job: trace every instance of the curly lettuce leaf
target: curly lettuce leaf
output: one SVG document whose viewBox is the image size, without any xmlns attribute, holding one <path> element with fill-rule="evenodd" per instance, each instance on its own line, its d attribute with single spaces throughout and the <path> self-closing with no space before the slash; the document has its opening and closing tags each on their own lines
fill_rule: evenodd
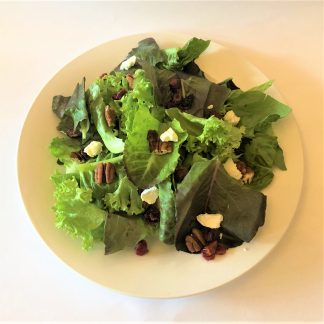
<svg viewBox="0 0 324 324">
<path fill-rule="evenodd" d="M 55 202 L 53 209 L 55 213 L 55 223 L 56 227 L 63 230 L 68 233 L 71 237 L 81 239 L 83 249 L 88 250 L 92 247 L 94 239 L 93 235 L 93 231 L 99 227 L 103 222 L 105 218 L 105 212 L 92 203 L 92 190 L 79 188 L 78 183 L 74 176 L 61 175 L 63 176 L 55 175 L 52 179 L 56 187 L 54 192 Z"/>
<path fill-rule="evenodd" d="M 213 160 L 203 161 L 194 163 L 188 174 L 181 183 L 177 186 L 176 205 L 176 213 L 177 217 L 176 232 L 176 249 L 186 251 L 185 238 L 197 224 L 196 216 L 203 213 L 208 213 L 212 214 L 219 213 L 223 214 L 223 220 L 220 227 L 228 234 L 232 234 L 233 238 L 248 242 L 254 237 L 259 227 L 264 224 L 266 205 L 266 196 L 259 192 L 244 186 L 229 176 L 220 162 L 215 159 Z"/>
<path fill-rule="evenodd" d="M 110 254 L 128 248 L 134 248 L 134 247 L 138 241 L 145 239 L 154 235 L 156 231 L 156 226 L 146 225 L 142 218 L 136 217 L 128 218 L 117 214 L 113 214 L 109 213 L 106 219 L 105 224 L 104 240 L 105 246 L 105 254 Z"/>
<path fill-rule="evenodd" d="M 104 202 L 109 211 L 114 212 L 123 211 L 130 215 L 137 215 L 143 212 L 142 203 L 137 187 L 125 176 L 120 179 L 118 187 L 115 191 L 111 193 L 107 193 L 104 198 Z"/>
<path fill-rule="evenodd" d="M 175 213 L 175 194 L 172 189 L 171 181 L 168 179 L 158 184 L 159 194 L 160 216 L 159 236 L 159 240 L 167 244 L 174 244 L 175 226 L 176 222 Z"/>
<path fill-rule="evenodd" d="M 179 121 L 182 128 L 189 134 L 186 145 L 187 152 L 193 153 L 206 154 L 211 157 L 217 157 L 221 160 L 224 160 L 235 155 L 234 150 L 240 146 L 242 137 L 244 130 L 243 128 L 238 128 L 227 122 L 212 116 L 207 119 L 198 117 L 182 112 L 174 107 L 166 111 L 167 115 L 172 119 L 175 119 Z"/>
<path fill-rule="evenodd" d="M 180 145 L 185 141 L 187 134 L 181 127 L 179 122 L 177 120 L 167 123 L 161 123 L 153 117 L 147 107 L 141 106 L 137 111 L 134 118 L 133 127 L 132 131 L 129 133 L 125 143 L 124 162 L 126 171 L 129 178 L 137 187 L 145 189 L 154 185 L 166 179 L 169 175 L 173 173 L 177 165 L 179 157 L 180 157 L 179 150 Z M 174 142 L 172 152 L 164 155 L 158 155 L 149 151 L 149 144 L 147 140 L 147 134 L 149 130 L 155 130 L 160 133 L 169 128 L 170 127 L 178 134 L 178 142 Z"/>
</svg>

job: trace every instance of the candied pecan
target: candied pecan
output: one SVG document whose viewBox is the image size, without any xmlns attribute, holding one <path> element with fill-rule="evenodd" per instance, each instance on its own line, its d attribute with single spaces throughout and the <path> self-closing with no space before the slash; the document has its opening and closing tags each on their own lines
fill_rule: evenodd
<svg viewBox="0 0 324 324">
<path fill-rule="evenodd" d="M 149 146 L 150 152 L 156 151 L 154 150 L 158 149 L 159 139 L 158 133 L 154 130 L 149 130 L 147 134 L 147 139 L 149 143 Z"/>
<path fill-rule="evenodd" d="M 105 108 L 105 118 L 107 122 L 108 127 L 116 126 L 115 125 L 116 115 L 113 109 L 108 105 Z"/>
<path fill-rule="evenodd" d="M 191 235 L 187 235 L 185 238 L 185 243 L 187 248 L 190 253 L 196 253 L 200 252 L 202 247 L 201 246 L 199 242 Z"/>
<path fill-rule="evenodd" d="M 216 240 L 219 236 L 219 229 L 210 229 L 204 233 L 204 237 L 207 242 L 209 243 Z"/>
<path fill-rule="evenodd" d="M 202 249 L 202 255 L 205 259 L 209 261 L 210 260 L 214 259 L 216 254 L 217 245 L 217 241 L 213 241 L 210 243 Z"/>
<path fill-rule="evenodd" d="M 114 164 L 113 164 L 109 162 L 105 165 L 105 179 L 107 184 L 108 184 L 112 183 L 115 178 L 116 174 L 116 170 Z"/>
<path fill-rule="evenodd" d="M 162 155 L 172 152 L 172 142 L 167 142 L 159 141 L 159 143 L 157 151 L 154 152 L 157 154 Z"/>
<path fill-rule="evenodd" d="M 193 228 L 192 231 L 192 235 L 196 240 L 200 242 L 202 246 L 205 246 L 206 244 L 206 242 L 204 238 L 203 234 L 199 229 L 195 228 Z"/>
<path fill-rule="evenodd" d="M 104 168 L 104 164 L 102 163 L 98 163 L 95 170 L 95 183 L 100 184 L 103 182 L 103 176 Z"/>
<path fill-rule="evenodd" d="M 133 89 L 134 83 L 134 78 L 131 74 L 127 74 L 126 77 L 126 79 L 128 83 L 130 89 Z"/>
<path fill-rule="evenodd" d="M 79 160 L 81 162 L 87 161 L 89 158 L 89 156 L 82 150 L 78 151 L 72 152 L 70 154 L 70 158 Z"/>
<path fill-rule="evenodd" d="M 119 91 L 112 95 L 112 99 L 116 100 L 120 100 L 127 92 L 126 89 L 122 88 Z"/>
</svg>

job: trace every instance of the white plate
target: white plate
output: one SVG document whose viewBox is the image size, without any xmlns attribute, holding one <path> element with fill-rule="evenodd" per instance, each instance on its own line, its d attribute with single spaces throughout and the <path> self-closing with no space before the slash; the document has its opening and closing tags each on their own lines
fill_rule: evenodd
<svg viewBox="0 0 324 324">
<path fill-rule="evenodd" d="M 266 223 L 259 231 L 251 243 L 231 250 L 225 255 L 217 257 L 214 261 L 206 262 L 201 256 L 178 252 L 173 247 L 157 243 L 150 245 L 150 253 L 144 257 L 138 257 L 131 251 L 124 251 L 108 256 L 104 256 L 102 244 L 87 254 L 80 249 L 80 242 L 73 240 L 54 227 L 54 217 L 51 207 L 53 203 L 53 186 L 48 179 L 56 167 L 55 159 L 50 156 L 48 148 L 51 138 L 57 135 L 56 127 L 58 120 L 51 110 L 52 97 L 57 94 L 70 95 L 76 83 L 86 76 L 87 86 L 99 75 L 115 67 L 137 43 L 142 38 L 153 36 L 162 47 L 180 46 L 191 37 L 182 35 L 160 33 L 158 34 L 134 35 L 111 41 L 90 50 L 69 63 L 56 74 L 41 91 L 32 106 L 24 125 L 21 135 L 18 154 L 18 176 L 22 197 L 31 220 L 41 237 L 52 251 L 69 266 L 84 276 L 102 285 L 126 294 L 147 297 L 157 297 L 164 298 L 185 296 L 206 291 L 228 282 L 248 271 L 268 254 L 283 236 L 295 212 L 301 190 L 303 174 L 303 153 L 297 125 L 292 114 L 274 125 L 285 155 L 288 172 L 276 172 L 274 182 L 264 191 L 268 196 Z M 203 70 L 207 72 L 207 76 L 218 82 L 232 76 L 237 84 L 244 89 L 254 86 L 268 79 L 255 67 L 236 55 L 230 50 L 212 42 L 207 51 L 199 58 L 198 63 Z M 273 87 L 270 95 L 282 100 L 277 90 Z"/>
</svg>

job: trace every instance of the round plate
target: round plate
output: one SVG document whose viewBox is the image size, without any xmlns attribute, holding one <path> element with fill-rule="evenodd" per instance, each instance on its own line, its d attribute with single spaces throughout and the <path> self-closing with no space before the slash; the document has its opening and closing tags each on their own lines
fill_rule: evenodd
<svg viewBox="0 0 324 324">
<path fill-rule="evenodd" d="M 206 291 L 221 285 L 241 275 L 258 263 L 271 251 L 284 234 L 295 212 L 302 186 L 303 170 L 303 158 L 302 147 L 297 126 L 292 114 L 275 124 L 275 131 L 279 138 L 279 142 L 284 151 L 288 172 L 277 171 L 273 182 L 264 192 L 268 197 L 268 202 L 265 225 L 259 230 L 252 242 L 230 250 L 226 255 L 217 257 L 213 261 L 207 262 L 199 255 L 193 255 L 176 251 L 174 247 L 157 242 L 150 245 L 150 253 L 144 257 L 137 257 L 133 251 L 123 251 L 105 257 L 103 244 L 97 246 L 89 252 L 81 251 L 80 242 L 73 240 L 54 226 L 54 215 L 51 209 L 53 202 L 53 187 L 49 179 L 56 167 L 56 160 L 49 155 L 48 146 L 52 138 L 58 135 L 56 128 L 58 120 L 51 110 L 52 97 L 57 94 L 70 95 L 78 81 L 85 75 L 88 85 L 98 76 L 104 72 L 112 70 L 127 54 L 131 48 L 136 46 L 138 41 L 146 37 L 154 37 L 162 48 L 182 45 L 191 37 L 177 34 L 150 34 L 134 35 L 111 41 L 88 51 L 65 66 L 47 83 L 34 102 L 26 119 L 21 135 L 18 153 L 18 175 L 20 188 L 24 203 L 31 220 L 40 235 L 47 245 L 59 258 L 76 271 L 97 283 L 126 294 L 144 297 L 156 297 L 165 298 L 185 296 Z M 244 90 L 268 80 L 258 69 L 238 56 L 227 48 L 212 42 L 207 51 L 196 61 L 206 73 L 207 77 L 215 81 L 220 81 L 232 76 L 235 82 Z M 283 100 L 274 86 L 269 93 L 279 100 Z"/>
</svg>

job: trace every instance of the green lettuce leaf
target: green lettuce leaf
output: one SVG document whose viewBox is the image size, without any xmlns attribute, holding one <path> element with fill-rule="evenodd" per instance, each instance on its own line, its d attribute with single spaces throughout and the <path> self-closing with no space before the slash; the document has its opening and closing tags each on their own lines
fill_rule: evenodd
<svg viewBox="0 0 324 324">
<path fill-rule="evenodd" d="M 244 92 L 240 90 L 234 90 L 228 99 L 227 110 L 233 110 L 237 116 L 241 117 L 239 125 L 243 125 L 246 129 L 245 136 L 252 138 L 255 132 L 264 132 L 271 124 L 273 122 L 288 115 L 291 110 L 288 106 L 280 102 L 268 95 L 260 91 L 251 90 Z M 262 89 L 266 88 L 269 84 L 267 85 L 261 85 L 260 88 Z"/>
<path fill-rule="evenodd" d="M 130 218 L 121 216 L 116 214 L 108 214 L 105 223 L 104 241 L 105 245 L 105 254 L 110 254 L 128 248 L 134 248 L 134 247 L 138 241 L 145 239 L 154 235 L 157 229 L 153 226 L 147 225 L 142 219 L 138 217 L 134 217 Z"/>
<path fill-rule="evenodd" d="M 83 249 L 87 250 L 91 248 L 94 240 L 93 231 L 101 225 L 105 218 L 105 212 L 92 203 L 92 191 L 89 189 L 80 189 L 75 178 L 70 176 L 65 175 L 59 176 L 57 175 L 51 178 L 56 186 L 54 194 L 55 200 L 55 204 L 53 207 L 55 214 L 55 223 L 56 227 L 65 231 L 72 237 L 81 239 Z"/>
<path fill-rule="evenodd" d="M 187 42 L 182 48 L 168 48 L 163 50 L 164 58 L 163 62 L 158 65 L 159 68 L 176 71 L 176 70 L 180 71 L 188 64 L 196 59 L 206 50 L 210 43 L 210 41 L 201 39 L 194 37 Z"/>
<path fill-rule="evenodd" d="M 136 186 L 124 175 L 119 182 L 118 188 L 112 193 L 107 193 L 104 198 L 104 202 L 109 211 L 114 212 L 123 211 L 130 215 L 137 215 L 143 212 L 144 210 L 142 207 L 142 201 L 139 194 L 138 195 L 138 190 Z"/>
<path fill-rule="evenodd" d="M 118 153 L 123 152 L 124 148 L 124 143 L 122 139 L 118 138 L 116 132 L 112 128 L 108 127 L 107 122 L 105 118 L 105 108 L 106 104 L 105 103 L 98 84 L 94 83 L 89 86 L 89 107 L 92 120 L 107 149 L 113 153 Z"/>
<path fill-rule="evenodd" d="M 167 244 L 173 244 L 174 242 L 175 226 L 176 222 L 175 213 L 175 194 L 172 189 L 171 181 L 167 179 L 158 185 L 159 193 L 160 216 L 159 239 L 163 242 Z"/>
<path fill-rule="evenodd" d="M 174 120 L 171 122 L 162 124 L 150 114 L 149 109 L 143 106 L 138 109 L 135 116 L 133 124 L 134 126 L 132 130 L 129 134 L 125 143 L 124 162 L 127 174 L 129 178 L 137 187 L 145 189 L 163 181 L 172 173 L 173 173 L 177 165 L 180 155 L 178 151 L 180 146 L 185 140 L 187 136 L 187 133 L 183 131 L 178 121 Z M 172 152 L 164 155 L 158 155 L 150 152 L 147 137 L 148 130 L 155 130 L 161 134 L 163 132 L 171 126 L 178 136 L 178 142 L 173 143 L 173 148 Z"/>
<path fill-rule="evenodd" d="M 70 159 L 70 154 L 73 152 L 79 151 L 81 148 L 80 142 L 77 140 L 69 138 L 62 138 L 56 137 L 52 139 L 52 140 L 49 147 L 50 152 L 54 157 L 58 159 L 62 162 L 69 161 Z"/>
<path fill-rule="evenodd" d="M 186 251 L 185 238 L 197 224 L 196 216 L 203 213 L 221 213 L 223 216 L 221 227 L 226 233 L 231 234 L 237 239 L 248 242 L 254 237 L 259 227 L 264 224 L 266 204 L 266 196 L 261 193 L 246 187 L 237 182 L 227 174 L 220 162 L 214 159 L 208 161 L 196 162 L 182 182 L 177 186 L 176 205 L 176 213 L 177 217 L 176 232 L 176 249 Z"/>
</svg>

